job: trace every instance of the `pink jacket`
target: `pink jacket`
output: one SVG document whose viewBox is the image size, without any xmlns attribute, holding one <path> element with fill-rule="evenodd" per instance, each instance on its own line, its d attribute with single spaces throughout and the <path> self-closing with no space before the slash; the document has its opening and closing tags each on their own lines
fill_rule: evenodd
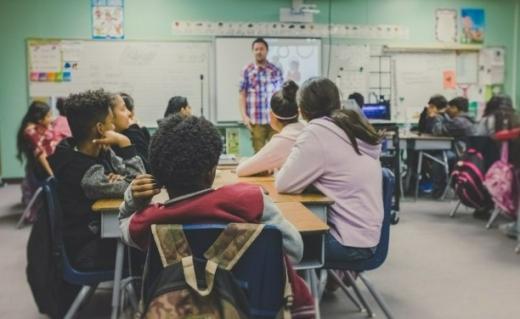
<svg viewBox="0 0 520 319">
<path fill-rule="evenodd" d="M 287 160 L 278 173 L 276 179 L 276 187 L 279 192 L 290 193 L 301 193 L 311 184 L 324 194 L 334 200 L 334 204 L 330 204 L 327 217 L 331 233 L 337 240 L 345 246 L 365 248 L 376 246 L 379 241 L 383 215 L 382 184 L 382 169 L 379 161 L 380 145 L 370 145 L 357 139 L 361 156 L 356 153 L 344 131 L 327 118 L 321 118 L 310 121 L 298 138 Z"/>
<path fill-rule="evenodd" d="M 66 138 L 71 137 L 72 135 L 69 127 L 67 118 L 64 116 L 59 115 L 53 122 L 54 131 L 59 138 L 60 140 Z"/>
<path fill-rule="evenodd" d="M 304 128 L 304 124 L 299 122 L 286 125 L 281 131 L 281 132 L 273 136 L 269 142 L 255 155 L 239 165 L 236 170 L 238 176 L 248 176 L 260 173 L 266 171 L 280 168 L 286 160 L 297 138 Z"/>
</svg>

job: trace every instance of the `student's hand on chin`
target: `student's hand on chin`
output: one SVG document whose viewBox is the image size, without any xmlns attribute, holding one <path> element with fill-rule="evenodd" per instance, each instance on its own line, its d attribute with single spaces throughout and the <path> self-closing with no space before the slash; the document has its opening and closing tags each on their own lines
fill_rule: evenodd
<svg viewBox="0 0 520 319">
<path fill-rule="evenodd" d="M 120 147 L 125 147 L 131 145 L 130 140 L 125 136 L 121 134 L 111 130 L 105 132 L 104 136 L 98 139 L 94 139 L 92 143 L 99 145 L 106 145 L 104 146 L 116 145 Z"/>
<path fill-rule="evenodd" d="M 131 184 L 132 196 L 135 198 L 150 199 L 161 191 L 157 185 L 155 179 L 152 175 L 148 174 L 142 174 L 144 175 L 139 175 L 133 180 Z"/>
</svg>

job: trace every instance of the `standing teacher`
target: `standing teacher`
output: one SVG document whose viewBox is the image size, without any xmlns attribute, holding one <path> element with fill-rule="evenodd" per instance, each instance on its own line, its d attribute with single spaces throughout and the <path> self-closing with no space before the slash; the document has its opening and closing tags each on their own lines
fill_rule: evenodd
<svg viewBox="0 0 520 319">
<path fill-rule="evenodd" d="M 255 62 L 247 65 L 243 70 L 240 83 L 239 102 L 240 109 L 243 122 L 250 131 L 254 151 L 257 152 L 262 148 L 275 132 L 270 126 L 270 117 L 269 113 L 271 96 L 282 87 L 283 79 L 281 71 L 273 64 L 267 61 L 268 45 L 266 41 L 262 38 L 257 38 L 252 43 L 252 50 L 255 58 Z"/>
</svg>

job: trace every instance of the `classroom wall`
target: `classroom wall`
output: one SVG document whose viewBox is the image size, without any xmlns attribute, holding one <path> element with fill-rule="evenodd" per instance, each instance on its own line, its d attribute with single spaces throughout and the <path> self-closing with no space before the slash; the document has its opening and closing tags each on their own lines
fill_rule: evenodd
<svg viewBox="0 0 520 319">
<path fill-rule="evenodd" d="M 15 136 L 20 121 L 27 107 L 27 93 L 25 41 L 28 37 L 55 38 L 90 39 L 91 33 L 90 0 L 48 0 L 17 0 L 15 1 L 2 1 L 0 5 L 0 41 L 1 45 L 0 58 L 0 160 L 2 167 L 1 173 L 3 177 L 21 177 L 23 173 L 22 165 L 15 159 Z M 520 52 L 513 52 L 514 35 L 513 31 L 515 6 L 520 0 L 441 0 L 437 1 L 425 0 L 332 0 L 331 23 L 384 24 L 398 24 L 410 27 L 410 43 L 434 43 L 434 13 L 436 8 L 452 8 L 471 7 L 484 8 L 486 12 L 486 45 L 504 45 L 507 49 L 507 61 L 506 92 L 512 93 L 512 75 L 515 71 L 520 80 L 520 70 L 511 70 L 514 53 L 520 59 Z M 290 6 L 291 0 L 221 0 L 217 1 L 205 0 L 125 0 L 125 32 L 127 40 L 168 40 L 175 39 L 170 30 L 172 20 L 205 20 L 242 21 L 246 19 L 253 21 L 278 21 L 278 8 Z M 329 1 L 323 0 L 305 0 L 311 3 L 316 3 L 321 11 L 315 20 L 320 23 L 328 23 Z M 520 101 L 520 81 L 516 80 L 517 101 Z M 251 152 L 250 145 L 244 145 L 242 150 L 246 155 Z M 246 134 L 242 134 L 242 144 L 250 143 Z M 356 42 L 368 42 L 362 40 Z"/>
</svg>

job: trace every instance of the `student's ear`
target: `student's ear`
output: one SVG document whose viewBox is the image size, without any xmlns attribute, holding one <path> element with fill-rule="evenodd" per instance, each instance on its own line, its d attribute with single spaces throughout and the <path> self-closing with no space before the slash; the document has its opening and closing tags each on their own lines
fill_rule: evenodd
<svg viewBox="0 0 520 319">
<path fill-rule="evenodd" d="M 97 122 L 95 128 L 96 133 L 95 136 L 98 137 L 104 136 L 106 131 L 105 125 L 101 122 Z"/>
</svg>

